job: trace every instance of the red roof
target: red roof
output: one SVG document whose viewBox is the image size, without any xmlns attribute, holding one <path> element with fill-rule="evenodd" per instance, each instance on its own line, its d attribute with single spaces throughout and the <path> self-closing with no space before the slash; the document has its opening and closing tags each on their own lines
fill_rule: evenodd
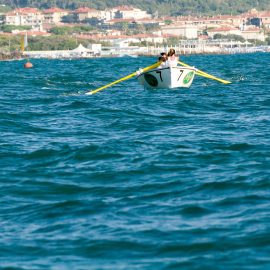
<svg viewBox="0 0 270 270">
<path fill-rule="evenodd" d="M 107 35 L 109 36 L 104 36 L 100 39 L 107 39 L 105 40 L 112 39 L 128 39 L 133 38 L 133 37 L 125 35 L 116 35 L 118 36 L 112 35 Z"/>
<path fill-rule="evenodd" d="M 202 40 L 206 40 L 209 39 L 209 36 L 205 35 L 200 35 L 199 34 L 198 39 Z"/>
<path fill-rule="evenodd" d="M 250 29 L 244 30 L 241 32 L 248 33 L 259 33 L 261 30 L 258 28 L 253 28 L 255 29 Z"/>
<path fill-rule="evenodd" d="M 40 13 L 40 12 L 41 11 L 36 8 L 20 8 L 16 9 L 5 14 L 9 16 L 10 16 L 18 14 L 25 14 Z"/>
<path fill-rule="evenodd" d="M 43 10 L 43 13 L 47 14 L 54 13 L 61 13 L 66 12 L 68 11 L 58 8 L 51 8 L 49 9 Z"/>
<path fill-rule="evenodd" d="M 119 6 L 112 8 L 117 10 L 120 11 L 130 11 L 134 10 L 134 7 L 125 5 L 121 5 L 123 6 Z"/>
<path fill-rule="evenodd" d="M 129 23 L 134 22 L 134 18 L 130 18 L 124 19 L 120 18 L 118 19 L 113 19 L 106 21 L 109 23 L 116 23 L 127 22 L 131 22 Z"/>
<path fill-rule="evenodd" d="M 73 12 L 76 13 L 86 13 L 93 12 L 97 12 L 98 10 L 86 7 L 82 7 L 77 9 Z"/>
<path fill-rule="evenodd" d="M 150 34 L 140 34 L 134 35 L 131 37 L 136 38 L 156 38 L 160 37 L 160 36 L 149 33 Z"/>
<path fill-rule="evenodd" d="M 170 34 L 163 34 L 162 37 L 165 38 L 178 37 L 178 35 Z"/>
<path fill-rule="evenodd" d="M 209 32 L 226 32 L 234 30 L 238 30 L 240 29 L 229 27 L 220 27 L 222 28 L 218 28 L 206 30 Z"/>
<path fill-rule="evenodd" d="M 270 11 L 266 11 L 261 13 L 260 13 L 259 17 L 261 18 L 263 17 L 266 18 L 264 17 L 270 18 Z"/>
</svg>

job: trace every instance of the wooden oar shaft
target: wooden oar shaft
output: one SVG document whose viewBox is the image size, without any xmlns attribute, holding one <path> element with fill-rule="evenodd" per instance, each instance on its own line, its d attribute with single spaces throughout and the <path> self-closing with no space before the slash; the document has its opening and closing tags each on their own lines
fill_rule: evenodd
<svg viewBox="0 0 270 270">
<path fill-rule="evenodd" d="M 227 84 L 231 83 L 230 81 L 224 80 L 220 78 L 214 76 L 199 70 L 197 72 L 198 75 L 211 79 L 218 81 L 222 83 Z"/>
<path fill-rule="evenodd" d="M 127 77 L 124 77 L 113 82 L 101 87 L 97 89 L 86 93 L 86 95 L 91 95 L 96 93 L 115 84 L 119 83 L 125 80 L 127 80 L 131 78 L 136 75 L 136 72 L 135 72 L 131 74 L 126 76 Z"/>
<path fill-rule="evenodd" d="M 220 78 L 214 76 L 198 69 L 196 71 L 196 75 L 197 73 L 200 77 L 201 76 L 211 79 L 218 81 L 222 83 L 227 84 L 231 83 L 230 81 L 224 80 Z M 189 65 L 184 63 L 185 62 L 178 61 L 178 63 L 184 66 L 190 67 Z"/>
<path fill-rule="evenodd" d="M 87 92 L 86 95 L 91 95 L 96 93 L 113 85 L 129 79 L 137 75 L 137 72 L 133 72 L 135 73 L 132 73 L 128 75 L 113 82 L 101 87 L 91 91 Z M 145 72 L 154 68 L 158 67 L 160 64 L 160 62 L 158 62 L 150 66 L 146 67 L 142 69 L 142 72 Z"/>
</svg>

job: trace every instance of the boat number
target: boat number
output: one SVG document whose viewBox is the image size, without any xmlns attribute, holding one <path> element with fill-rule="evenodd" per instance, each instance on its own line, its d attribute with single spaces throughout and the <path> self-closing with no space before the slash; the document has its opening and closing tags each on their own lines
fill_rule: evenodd
<svg viewBox="0 0 270 270">
<path fill-rule="evenodd" d="M 157 74 L 158 72 L 160 76 L 160 80 L 163 81 L 161 74 L 163 72 L 159 71 L 156 71 Z"/>
<path fill-rule="evenodd" d="M 178 82 L 180 78 L 184 71 L 182 70 L 180 70 L 180 74 L 177 80 Z"/>
</svg>

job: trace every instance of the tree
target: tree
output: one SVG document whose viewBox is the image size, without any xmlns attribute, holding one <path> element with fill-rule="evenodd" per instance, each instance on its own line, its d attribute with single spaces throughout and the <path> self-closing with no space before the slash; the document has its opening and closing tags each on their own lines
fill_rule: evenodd
<svg viewBox="0 0 270 270">
<path fill-rule="evenodd" d="M 85 0 L 18 0 L 14 1 L 8 0 L 1 0 L 1 4 L 12 5 L 12 8 L 19 7 L 24 7 L 28 6 L 40 8 L 46 8 L 58 6 L 58 7 L 66 9 L 74 9 L 81 6 L 87 6 L 102 10 L 116 6 L 123 5 L 131 5 L 147 11 L 153 14 L 158 10 L 160 16 L 173 15 L 196 15 L 200 14 L 203 15 L 226 14 L 237 14 L 245 12 L 255 7 L 258 10 L 270 10 L 270 0 L 264 0 L 255 1 L 249 0 L 206 0 L 93 0 L 89 1 Z"/>
<path fill-rule="evenodd" d="M 30 30 L 31 28 L 31 26 L 25 26 L 9 25 L 1 25 L 0 28 L 0 30 L 7 33 L 11 33 L 14 30 Z"/>
<path fill-rule="evenodd" d="M 213 39 L 221 39 L 230 40 L 239 41 L 243 43 L 244 41 L 245 43 L 245 40 L 242 36 L 234 34 L 222 35 L 224 34 L 215 34 L 213 37 Z"/>
</svg>

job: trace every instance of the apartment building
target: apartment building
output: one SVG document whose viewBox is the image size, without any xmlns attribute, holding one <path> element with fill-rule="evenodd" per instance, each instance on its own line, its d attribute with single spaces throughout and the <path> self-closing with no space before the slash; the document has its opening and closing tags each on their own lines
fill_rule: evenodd
<svg viewBox="0 0 270 270">
<path fill-rule="evenodd" d="M 265 41 L 266 38 L 262 30 L 258 28 L 251 28 L 241 31 L 241 36 L 246 40 L 256 40 Z"/>
<path fill-rule="evenodd" d="M 42 23 L 43 19 L 43 14 L 38 9 L 34 8 L 19 8 L 5 14 L 5 18 L 4 20 L 5 24 L 10 25 L 15 25 L 20 26 L 24 25 L 29 26 L 34 26 L 39 25 Z"/>
<path fill-rule="evenodd" d="M 78 21 L 84 21 L 85 19 L 94 18 L 102 19 L 104 15 L 102 14 L 105 12 L 98 10 L 86 7 L 82 7 L 73 11 L 72 13 L 75 14 Z"/>
<path fill-rule="evenodd" d="M 184 37 L 188 39 L 196 39 L 198 36 L 198 27 L 194 25 L 190 24 L 191 25 L 185 25 L 177 23 L 173 23 L 173 24 L 162 26 L 161 29 L 162 35 L 172 35 L 176 37 Z"/>
<path fill-rule="evenodd" d="M 42 15 L 43 13 L 43 22 L 45 23 L 52 24 L 56 24 L 62 21 L 62 17 L 68 15 L 69 13 L 69 11 L 58 8 L 52 8 L 44 10 L 43 9 Z"/>
<path fill-rule="evenodd" d="M 115 14 L 114 18 L 123 19 L 131 19 L 131 18 L 136 20 L 137 19 L 147 18 L 151 18 L 151 15 L 147 13 L 147 12 L 137 8 L 135 8 L 131 6 L 119 6 L 114 8 L 115 12 Z"/>
<path fill-rule="evenodd" d="M 268 12 L 262 12 L 259 16 L 260 19 L 263 26 L 266 28 L 270 29 L 270 11 L 266 11 Z"/>
<path fill-rule="evenodd" d="M 207 30 L 208 35 L 211 39 L 212 38 L 217 34 L 220 34 L 225 36 L 228 35 L 239 35 L 240 37 L 241 33 L 241 30 L 239 28 L 231 27 L 217 27 L 219 28 L 211 29 Z"/>
</svg>

